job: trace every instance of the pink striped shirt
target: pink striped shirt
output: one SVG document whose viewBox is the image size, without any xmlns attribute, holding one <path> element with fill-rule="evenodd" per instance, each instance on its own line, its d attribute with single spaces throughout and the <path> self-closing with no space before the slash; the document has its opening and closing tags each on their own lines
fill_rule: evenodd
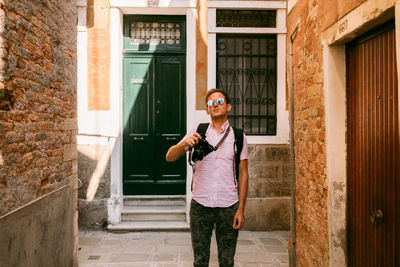
<svg viewBox="0 0 400 267">
<path fill-rule="evenodd" d="M 238 193 L 234 165 L 234 132 L 232 128 L 224 141 L 217 150 L 210 153 L 200 161 L 196 162 L 195 171 L 193 175 L 193 184 L 192 199 L 204 206 L 209 207 L 228 207 L 238 202 Z M 223 131 L 218 133 L 211 122 L 206 132 L 206 140 L 214 147 L 224 135 L 229 126 L 230 126 L 227 120 L 223 125 Z M 248 150 L 246 136 L 244 135 L 242 152 L 239 159 L 243 160 L 248 158 Z M 182 141 L 196 132 L 197 126 L 186 134 Z"/>
</svg>

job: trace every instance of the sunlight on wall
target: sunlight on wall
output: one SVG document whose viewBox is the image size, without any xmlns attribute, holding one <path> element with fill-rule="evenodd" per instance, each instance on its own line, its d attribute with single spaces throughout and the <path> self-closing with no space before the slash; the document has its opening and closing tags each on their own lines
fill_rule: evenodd
<svg viewBox="0 0 400 267">
<path fill-rule="evenodd" d="M 95 169 L 91 175 L 86 193 L 86 201 L 92 201 L 95 196 L 100 183 L 101 179 L 104 175 L 113 150 L 115 146 L 116 139 L 111 137 L 102 150 L 93 152 L 94 151 L 89 151 L 82 149 L 79 150 L 79 154 L 80 153 L 93 160 L 97 161 Z"/>
</svg>

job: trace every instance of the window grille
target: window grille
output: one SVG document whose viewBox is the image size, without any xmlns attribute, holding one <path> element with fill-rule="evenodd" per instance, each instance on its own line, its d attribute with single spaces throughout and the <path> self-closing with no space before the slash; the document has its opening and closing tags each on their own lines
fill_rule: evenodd
<svg viewBox="0 0 400 267">
<path fill-rule="evenodd" d="M 249 135 L 276 135 L 276 113 L 277 63 L 277 42 L 276 35 L 235 35 L 217 34 L 217 87 L 227 92 L 231 99 L 232 109 L 228 115 L 231 125 L 241 128 Z"/>
<path fill-rule="evenodd" d="M 218 9 L 216 12 L 216 27 L 251 27 L 255 28 L 266 27 L 276 27 L 276 10 L 222 10 Z"/>
<path fill-rule="evenodd" d="M 131 22 L 131 44 L 167 44 L 171 45 L 176 44 L 180 44 L 180 23 L 168 22 L 169 23 L 159 22 Z"/>
</svg>

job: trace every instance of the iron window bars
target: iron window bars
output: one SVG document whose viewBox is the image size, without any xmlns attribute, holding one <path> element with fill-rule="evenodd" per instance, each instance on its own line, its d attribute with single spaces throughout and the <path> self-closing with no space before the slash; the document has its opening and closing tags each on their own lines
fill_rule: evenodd
<svg viewBox="0 0 400 267">
<path fill-rule="evenodd" d="M 223 34 L 217 34 L 217 87 L 226 91 L 231 99 L 232 109 L 228 117 L 231 124 L 244 130 L 246 134 L 253 135 L 276 135 L 276 124 L 277 118 L 276 114 L 277 78 L 277 39 L 275 34 L 261 35 Z"/>
<path fill-rule="evenodd" d="M 230 10 L 218 9 L 216 12 L 216 27 L 244 27 L 261 28 L 276 27 L 276 10 Z"/>
</svg>

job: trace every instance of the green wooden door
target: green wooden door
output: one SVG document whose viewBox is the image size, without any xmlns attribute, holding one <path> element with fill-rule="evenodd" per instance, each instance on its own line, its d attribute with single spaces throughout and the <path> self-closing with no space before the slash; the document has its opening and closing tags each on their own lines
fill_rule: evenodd
<svg viewBox="0 0 400 267">
<path fill-rule="evenodd" d="M 123 115 L 123 190 L 125 195 L 134 194 L 146 195 L 167 194 L 185 194 L 186 188 L 186 167 L 185 156 L 173 163 L 166 163 L 165 155 L 169 147 L 179 141 L 186 133 L 185 120 L 185 55 L 177 54 L 158 53 L 156 54 L 139 54 L 124 58 Z"/>
</svg>

